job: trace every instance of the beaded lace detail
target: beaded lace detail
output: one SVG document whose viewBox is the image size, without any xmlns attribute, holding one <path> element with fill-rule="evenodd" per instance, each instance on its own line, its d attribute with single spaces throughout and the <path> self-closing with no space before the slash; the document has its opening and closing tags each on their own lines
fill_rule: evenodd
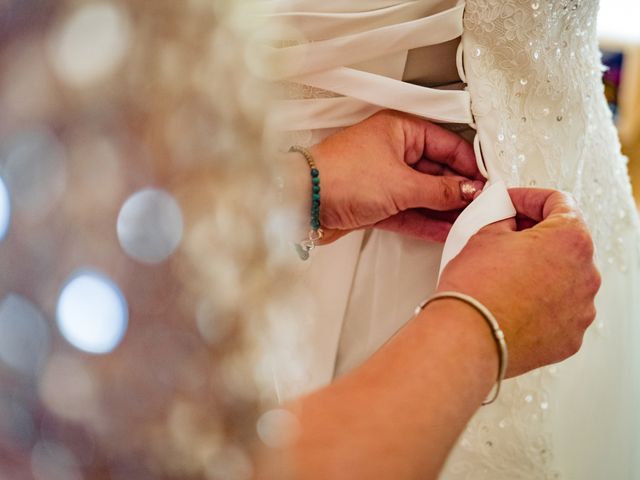
<svg viewBox="0 0 640 480">
<path fill-rule="evenodd" d="M 561 367 L 553 366 L 535 371 L 527 375 L 506 381 L 496 403 L 481 408 L 466 428 L 451 455 L 440 480 L 555 480 L 563 478 L 561 473 L 556 467 L 553 454 L 553 443 L 547 427 L 553 405 L 551 387 L 558 377 Z"/>
<path fill-rule="evenodd" d="M 639 244 L 629 232 L 637 231 L 638 222 L 626 167 L 627 161 L 622 154 L 610 113 L 604 97 L 601 78 L 602 68 L 596 33 L 597 0 L 468 0 L 465 13 L 466 74 L 475 117 L 487 119 L 496 126 L 494 144 L 496 158 L 491 159 L 509 186 L 534 186 L 556 188 L 572 193 L 582 208 L 595 240 L 599 262 L 603 268 L 615 267 L 624 271 L 629 268 L 627 251 Z M 441 478 L 482 480 L 556 479 L 564 478 L 553 455 L 554 447 L 548 421 L 554 406 L 553 396 L 554 384 L 562 374 L 562 366 L 542 369 L 506 383 L 504 391 L 496 404 L 482 408 L 470 423 L 453 452 Z"/>
<path fill-rule="evenodd" d="M 637 222 L 626 165 L 628 160 L 620 153 L 620 147 L 603 91 L 601 76 L 603 70 L 596 35 L 597 0 L 469 0 L 465 12 L 465 30 L 473 39 L 473 48 L 466 51 L 468 69 L 467 74 L 475 114 L 491 117 L 497 121 L 497 131 L 494 139 L 497 165 L 508 185 L 552 187 L 573 193 L 582 208 L 594 236 L 600 260 L 626 270 L 625 252 L 632 245 L 625 245 L 623 235 L 629 225 Z"/>
</svg>

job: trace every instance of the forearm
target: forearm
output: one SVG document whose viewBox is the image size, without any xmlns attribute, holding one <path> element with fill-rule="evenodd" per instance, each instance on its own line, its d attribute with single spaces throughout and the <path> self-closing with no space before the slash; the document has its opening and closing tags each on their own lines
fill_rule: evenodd
<svg viewBox="0 0 640 480">
<path fill-rule="evenodd" d="M 290 453 L 291 478 L 306 480 L 325 479 L 423 479 L 436 477 L 457 437 L 490 390 L 497 375 L 497 353 L 490 331 L 481 316 L 461 302 L 443 300 L 431 305 L 359 369 L 328 387 L 300 400 L 291 409 L 297 414 L 301 424 L 301 435 Z"/>
</svg>

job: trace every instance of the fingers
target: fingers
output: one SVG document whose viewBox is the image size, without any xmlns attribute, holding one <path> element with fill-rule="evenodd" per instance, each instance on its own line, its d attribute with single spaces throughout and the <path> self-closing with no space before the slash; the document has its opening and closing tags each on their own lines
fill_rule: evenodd
<svg viewBox="0 0 640 480">
<path fill-rule="evenodd" d="M 426 159 L 422 159 L 412 166 L 414 169 L 422 173 L 438 176 L 460 176 L 459 172 L 455 171 L 443 164 Z"/>
<path fill-rule="evenodd" d="M 484 183 L 480 181 L 473 181 L 463 177 L 447 176 L 435 176 L 424 174 L 411 170 L 407 175 L 397 186 L 397 203 L 400 210 L 406 210 L 416 208 L 423 208 L 440 211 L 445 211 L 461 209 L 467 206 L 484 187 Z"/>
<path fill-rule="evenodd" d="M 455 222 L 463 210 L 463 209 L 454 210 L 446 211 L 439 211 L 427 209 L 417 209 L 415 210 L 424 216 L 432 219 L 445 221 L 452 224 Z"/>
<path fill-rule="evenodd" d="M 518 230 L 518 226 L 514 218 L 509 218 L 504 220 L 490 224 L 482 228 L 481 231 L 488 232 L 501 232 L 510 231 L 512 232 Z"/>
<path fill-rule="evenodd" d="M 537 188 L 510 188 L 509 193 L 512 201 L 517 212 L 517 216 L 485 227 L 484 231 L 519 231 L 534 227 L 542 222 L 546 224 L 552 219 L 558 217 L 565 221 L 568 215 L 575 216 L 579 215 L 574 201 L 570 195 L 556 190 Z"/>
<path fill-rule="evenodd" d="M 527 217 L 519 216 L 519 215 L 515 218 L 517 226 L 517 231 L 521 231 L 532 228 L 538 223 L 533 220 L 532 220 Z"/>
<path fill-rule="evenodd" d="M 405 150 L 407 163 L 413 165 L 423 157 L 451 168 L 460 175 L 475 179 L 483 179 L 478 169 L 473 147 L 459 135 L 430 122 L 419 118 L 406 115 L 404 119 L 406 142 Z"/>
<path fill-rule="evenodd" d="M 444 242 L 448 235 L 452 225 L 449 221 L 430 218 L 419 212 L 412 210 L 407 210 L 399 213 L 391 217 L 376 224 L 375 227 L 384 230 L 391 231 L 424 240 L 438 242 Z"/>
<path fill-rule="evenodd" d="M 540 222 L 550 217 L 557 215 L 576 214 L 577 212 L 575 201 L 567 194 L 556 190 L 537 188 L 513 188 L 508 191 L 512 201 L 519 215 L 519 216 L 528 218 L 536 222 Z"/>
</svg>

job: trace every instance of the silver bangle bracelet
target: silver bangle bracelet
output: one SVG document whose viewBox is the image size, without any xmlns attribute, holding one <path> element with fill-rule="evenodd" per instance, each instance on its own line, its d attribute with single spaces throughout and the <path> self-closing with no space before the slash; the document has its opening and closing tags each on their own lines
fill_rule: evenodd
<svg viewBox="0 0 640 480">
<path fill-rule="evenodd" d="M 453 291 L 446 291 L 437 293 L 425 300 L 416 308 L 415 313 L 416 317 L 427 305 L 437 300 L 451 298 L 459 300 L 471 306 L 483 316 L 491 328 L 496 344 L 499 356 L 499 366 L 497 379 L 492 396 L 481 404 L 484 406 L 492 403 L 497 399 L 500 392 L 501 385 L 506 373 L 508 362 L 508 350 L 504 334 L 494 315 L 480 302 L 471 296 L 461 293 Z"/>
</svg>

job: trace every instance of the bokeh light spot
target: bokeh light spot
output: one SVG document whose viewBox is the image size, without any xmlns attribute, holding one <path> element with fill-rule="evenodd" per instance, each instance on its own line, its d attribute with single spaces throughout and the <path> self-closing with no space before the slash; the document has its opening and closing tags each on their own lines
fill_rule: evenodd
<svg viewBox="0 0 640 480">
<path fill-rule="evenodd" d="M 71 480 L 82 480 L 83 478 L 75 457 L 72 452 L 63 445 L 45 441 L 39 441 L 34 447 L 31 454 L 31 468 L 33 476 L 36 480 L 56 480 L 60 479 Z"/>
<path fill-rule="evenodd" d="M 3 390 L 0 394 L 0 434 L 4 441 L 20 448 L 28 448 L 32 443 L 34 438 L 37 433 L 31 413 L 28 408 L 28 404 L 25 398 L 13 392 Z"/>
<path fill-rule="evenodd" d="M 44 405 L 59 418 L 76 421 L 92 422 L 98 415 L 97 382 L 87 363 L 82 361 L 81 357 L 68 354 L 54 354 L 49 360 L 39 382 L 39 394 Z"/>
<path fill-rule="evenodd" d="M 122 9 L 111 3 L 99 2 L 92 2 L 80 8 L 71 15 L 61 27 L 51 42 L 51 51 L 53 64 L 57 74 L 64 81 L 73 86 L 82 87 L 102 79 L 114 71 L 123 59 L 129 47 L 130 29 L 128 17 Z"/>
<path fill-rule="evenodd" d="M 57 321 L 60 331 L 66 340 L 77 348 L 88 353 L 103 354 L 108 353 L 117 347 L 125 333 L 128 322 L 128 308 L 126 300 L 117 285 L 111 280 L 100 273 L 87 271 L 76 275 L 71 278 L 62 290 L 57 305 Z"/>
<path fill-rule="evenodd" d="M 9 196 L 8 191 L 6 185 L 0 176 L 0 241 L 6 236 L 9 226 L 11 215 L 11 205 Z"/>
<path fill-rule="evenodd" d="M 48 129 L 44 127 L 38 127 L 22 131 L 13 137 L 6 147 L 3 153 L 6 159 L 3 171 L 3 176 L 15 209 L 18 210 L 30 220 L 37 221 L 46 216 L 57 204 L 65 190 L 67 181 L 66 151 L 54 134 Z"/>
<path fill-rule="evenodd" d="M 10 294 L 0 303 L 0 359 L 11 368 L 23 374 L 31 376 L 37 375 L 44 364 L 48 355 L 50 339 L 48 326 L 41 313 L 33 304 L 21 296 Z"/>
<path fill-rule="evenodd" d="M 249 456 L 242 450 L 233 446 L 226 446 L 210 457 L 208 463 L 206 473 L 208 479 L 243 480 L 248 480 L 253 478 L 253 467 Z"/>
<path fill-rule="evenodd" d="M 183 219 L 181 210 L 177 202 L 171 195 L 164 191 L 156 189 L 147 189 L 138 192 L 131 196 L 124 204 L 119 214 L 117 222 L 117 233 L 120 244 L 127 254 L 140 262 L 152 264 L 159 263 L 167 259 L 179 245 L 183 235 Z"/>
</svg>

